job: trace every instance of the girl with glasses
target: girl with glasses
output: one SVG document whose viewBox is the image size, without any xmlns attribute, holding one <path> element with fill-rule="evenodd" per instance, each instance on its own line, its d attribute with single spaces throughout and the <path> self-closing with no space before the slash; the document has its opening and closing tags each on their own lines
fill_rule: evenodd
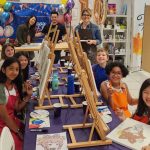
<svg viewBox="0 0 150 150">
<path fill-rule="evenodd" d="M 116 113 L 121 120 L 124 118 L 122 118 L 123 116 L 127 117 L 131 117 L 131 114 L 128 108 L 128 104 L 132 105 L 136 105 L 138 101 L 137 100 L 137 99 L 132 98 L 129 92 L 127 85 L 123 82 L 122 83 L 122 78 L 127 76 L 128 75 L 128 71 L 126 67 L 122 64 L 119 62 L 113 62 L 109 64 L 108 64 L 105 69 L 108 76 L 108 80 L 102 82 L 100 90 L 102 95 L 104 99 L 111 107 Z M 123 114 L 125 115 L 122 115 Z"/>
</svg>

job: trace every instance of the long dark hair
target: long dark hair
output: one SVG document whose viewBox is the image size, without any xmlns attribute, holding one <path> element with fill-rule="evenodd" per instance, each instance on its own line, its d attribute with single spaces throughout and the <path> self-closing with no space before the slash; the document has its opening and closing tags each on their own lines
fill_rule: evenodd
<svg viewBox="0 0 150 150">
<path fill-rule="evenodd" d="M 15 53 L 15 49 L 13 44 L 9 43 L 5 44 L 2 46 L 1 59 L 6 59 L 7 57 L 5 53 L 6 48 L 9 46 L 13 48 L 14 49 L 14 53 Z"/>
<path fill-rule="evenodd" d="M 29 28 L 29 23 L 30 19 L 34 17 L 36 19 L 35 23 L 31 26 L 30 25 L 30 30 L 35 30 L 35 28 L 37 21 L 37 17 L 33 15 L 29 17 L 28 16 L 26 23 L 26 24 Z"/>
<path fill-rule="evenodd" d="M 148 79 L 146 79 L 143 83 L 140 89 L 139 98 L 138 102 L 138 106 L 135 114 L 139 115 L 137 116 L 141 116 L 145 113 L 148 113 L 148 107 L 144 101 L 143 98 L 143 92 L 146 88 L 150 86 L 150 78 Z"/>
<path fill-rule="evenodd" d="M 7 77 L 5 73 L 4 74 L 2 70 L 4 69 L 5 71 L 7 67 L 14 63 L 18 63 L 19 67 L 19 72 L 18 76 L 11 82 L 15 84 L 19 93 L 21 100 L 23 98 L 22 87 L 22 80 L 21 71 L 21 67 L 19 61 L 14 57 L 9 57 L 11 58 L 7 58 L 2 65 L 0 72 L 0 83 L 4 84 L 5 82 L 6 84 L 7 78 Z"/>
<path fill-rule="evenodd" d="M 21 70 L 23 81 L 25 81 L 29 79 L 29 56 L 27 52 L 19 51 L 21 52 L 16 53 L 15 56 L 18 60 L 20 56 L 24 56 L 28 59 L 28 63 L 25 69 L 21 69 Z"/>
</svg>

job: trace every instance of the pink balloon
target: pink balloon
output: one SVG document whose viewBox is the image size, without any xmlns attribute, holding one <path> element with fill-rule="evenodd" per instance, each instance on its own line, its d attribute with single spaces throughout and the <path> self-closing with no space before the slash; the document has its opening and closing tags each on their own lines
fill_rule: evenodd
<svg viewBox="0 0 150 150">
<path fill-rule="evenodd" d="M 57 23 L 64 24 L 64 15 L 59 15 L 57 21 L 59 22 Z"/>
<path fill-rule="evenodd" d="M 67 24 L 71 23 L 72 19 L 72 15 L 68 13 L 67 13 L 64 15 L 65 21 Z"/>
</svg>

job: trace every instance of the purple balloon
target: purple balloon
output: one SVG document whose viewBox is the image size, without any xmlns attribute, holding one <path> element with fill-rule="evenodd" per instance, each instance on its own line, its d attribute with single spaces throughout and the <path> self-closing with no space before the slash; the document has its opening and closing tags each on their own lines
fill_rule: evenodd
<svg viewBox="0 0 150 150">
<path fill-rule="evenodd" d="M 68 0 L 66 5 L 66 9 L 69 10 L 71 10 L 74 6 L 75 4 L 73 0 Z"/>
</svg>

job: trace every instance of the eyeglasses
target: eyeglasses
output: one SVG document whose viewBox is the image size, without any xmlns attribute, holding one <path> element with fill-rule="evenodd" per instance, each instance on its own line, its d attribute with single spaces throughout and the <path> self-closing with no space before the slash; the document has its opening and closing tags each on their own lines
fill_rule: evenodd
<svg viewBox="0 0 150 150">
<path fill-rule="evenodd" d="M 111 75 L 121 76 L 123 74 L 120 72 L 115 72 L 113 71 L 109 73 L 113 74 Z"/>
<path fill-rule="evenodd" d="M 81 16 L 91 16 L 88 14 L 84 14 Z"/>
</svg>

